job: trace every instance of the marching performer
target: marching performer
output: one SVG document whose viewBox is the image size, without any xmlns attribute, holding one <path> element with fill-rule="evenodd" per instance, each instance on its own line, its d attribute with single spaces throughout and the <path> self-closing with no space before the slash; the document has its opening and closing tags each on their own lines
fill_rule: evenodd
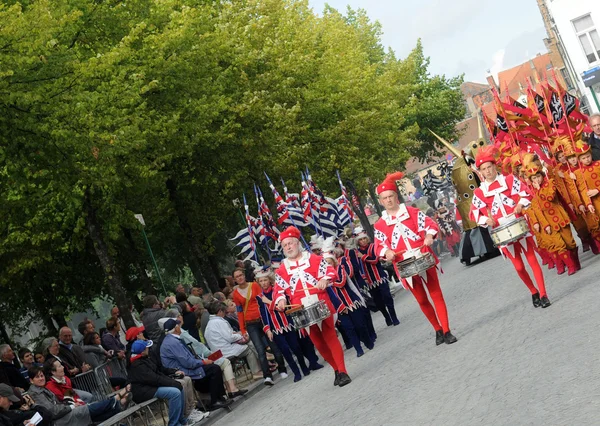
<svg viewBox="0 0 600 426">
<path fill-rule="evenodd" d="M 283 312 L 274 309 L 273 296 L 273 287 L 275 280 L 275 275 L 272 270 L 268 269 L 259 268 L 255 270 L 255 278 L 263 290 L 262 294 L 256 296 L 260 309 L 261 318 L 263 323 L 263 330 L 270 342 L 275 341 L 287 363 L 294 374 L 294 382 L 299 382 L 302 378 L 298 364 L 299 364 L 305 377 L 311 373 L 306 365 L 304 355 L 300 346 L 297 332 L 290 318 Z M 296 355 L 298 363 L 294 360 L 292 353 Z"/>
<path fill-rule="evenodd" d="M 479 187 L 474 191 L 470 216 L 479 226 L 492 228 L 510 221 L 511 214 L 520 215 L 524 207 L 529 206 L 528 194 L 521 188 L 521 181 L 513 175 L 504 176 L 498 173 L 496 166 L 495 148 L 490 145 L 480 150 L 476 158 L 476 165 L 484 179 Z M 535 242 L 532 235 L 528 235 L 515 242 L 499 247 L 504 256 L 510 259 L 517 273 L 532 294 L 533 306 L 545 308 L 551 305 L 546 292 L 543 274 L 535 253 Z M 539 287 L 539 291 L 535 286 L 525 268 L 522 258 L 520 253 L 524 253 L 533 272 L 536 281 Z"/>
<path fill-rule="evenodd" d="M 361 340 L 368 349 L 373 349 L 374 343 L 369 333 L 365 319 L 364 312 L 361 308 L 365 307 L 364 301 L 351 278 L 352 272 L 352 267 L 349 263 L 343 256 L 338 258 L 335 251 L 340 249 L 335 249 L 333 243 L 333 237 L 326 239 L 323 245 L 323 257 L 330 265 L 336 269 L 337 274 L 337 278 L 333 283 L 333 289 L 336 295 L 343 305 L 343 309 L 338 318 L 350 341 L 357 353 L 357 357 L 361 357 L 364 353 L 361 344 Z"/>
<path fill-rule="evenodd" d="M 396 180 L 403 178 L 403 172 L 389 174 L 376 190 L 380 203 L 385 209 L 383 215 L 375 224 L 375 245 L 374 249 L 378 256 L 394 263 L 414 256 L 415 252 L 424 252 L 433 253 L 431 246 L 438 231 L 436 223 L 417 208 L 409 207 L 399 201 L 397 191 Z M 402 280 L 403 284 L 414 296 L 418 302 L 423 312 L 432 325 L 436 333 L 436 346 L 443 343 L 451 344 L 457 341 L 456 337 L 452 335 L 449 326 L 447 310 L 442 291 L 440 287 L 436 267 L 431 267 L 426 272 L 426 279 L 418 275 Z M 425 288 L 426 286 L 434 305 L 429 300 Z"/>
<path fill-rule="evenodd" d="M 335 374 L 334 385 L 342 387 L 350 383 L 351 379 L 346 370 L 343 350 L 336 334 L 334 316 L 335 310 L 327 293 L 327 289 L 336 278 L 335 270 L 322 257 L 302 251 L 300 240 L 300 231 L 292 226 L 281 232 L 279 238 L 285 257 L 283 262 L 276 272 L 276 281 L 274 291 L 274 301 L 277 309 L 284 312 L 287 298 L 292 305 L 302 305 L 303 300 L 307 303 L 316 296 L 320 300 L 324 300 L 332 314 L 319 323 L 311 326 L 308 330 L 310 338 L 321 355 L 333 367 Z"/>
<path fill-rule="evenodd" d="M 357 255 L 362 265 L 367 283 L 369 292 L 377 308 L 384 316 L 387 326 L 396 326 L 400 324 L 395 311 L 394 301 L 391 294 L 388 282 L 388 275 L 383 267 L 375 249 L 375 244 L 371 243 L 370 239 L 366 232 L 360 227 L 356 227 L 354 232 L 357 245 Z"/>
<path fill-rule="evenodd" d="M 533 161 L 524 164 L 523 170 L 532 185 L 532 199 L 529 209 L 534 209 L 537 222 L 533 221 L 532 225 L 537 232 L 548 234 L 547 242 L 549 251 L 555 254 L 556 258 L 567 266 L 569 275 L 573 274 L 580 268 L 577 247 L 570 228 L 571 221 L 568 214 L 558 200 L 558 191 L 554 179 L 546 177 L 541 165 Z"/>
<path fill-rule="evenodd" d="M 596 247 L 600 247 L 600 223 L 598 215 L 600 215 L 600 196 L 598 195 L 600 191 L 600 161 L 593 161 L 590 146 L 582 141 L 579 141 L 575 144 L 574 151 L 577 155 L 580 165 L 579 169 L 574 172 L 578 189 L 583 202 L 587 208 L 587 212 L 583 215 L 589 230 L 593 238 L 593 242 Z"/>
</svg>

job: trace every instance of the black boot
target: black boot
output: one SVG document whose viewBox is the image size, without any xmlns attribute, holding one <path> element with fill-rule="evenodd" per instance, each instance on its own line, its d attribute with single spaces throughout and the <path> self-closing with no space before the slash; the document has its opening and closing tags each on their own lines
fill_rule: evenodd
<svg viewBox="0 0 600 426">
<path fill-rule="evenodd" d="M 340 380 L 340 373 L 337 371 L 335 371 L 335 375 L 334 386 L 339 386 Z"/>
<path fill-rule="evenodd" d="M 436 331 L 436 345 L 440 345 L 444 343 L 445 342 L 444 338 L 444 334 L 442 330 L 438 330 L 440 331 Z"/>
<path fill-rule="evenodd" d="M 540 296 L 539 293 L 536 293 L 532 295 L 532 300 L 534 308 L 536 308 L 540 306 L 541 304 L 540 300 Z"/>
<path fill-rule="evenodd" d="M 547 296 L 543 296 L 541 299 L 541 306 L 542 308 L 546 308 L 550 306 L 551 306 L 551 302 L 549 300 Z"/>
<path fill-rule="evenodd" d="M 446 344 L 452 344 L 458 341 L 456 337 L 452 335 L 450 331 L 449 331 L 444 334 L 444 340 Z"/>
<path fill-rule="evenodd" d="M 352 381 L 348 374 L 346 373 L 341 372 L 338 376 L 339 376 L 339 387 L 342 387 L 348 384 Z"/>
</svg>

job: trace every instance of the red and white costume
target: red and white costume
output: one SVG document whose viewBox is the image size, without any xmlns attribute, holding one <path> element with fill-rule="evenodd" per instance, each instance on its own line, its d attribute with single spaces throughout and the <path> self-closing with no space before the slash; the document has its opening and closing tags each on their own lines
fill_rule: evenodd
<svg viewBox="0 0 600 426">
<path fill-rule="evenodd" d="M 400 204 L 397 212 L 393 216 L 384 211 L 382 217 L 374 224 L 375 250 L 378 256 L 385 257 L 386 251 L 391 250 L 397 253 L 394 263 L 412 257 L 418 251 L 433 253 L 432 248 L 424 245 L 425 238 L 428 234 L 435 238 L 438 232 L 438 227 L 435 221 L 416 208 Z M 402 280 L 403 286 L 412 293 L 418 302 L 422 311 L 432 325 L 436 332 L 441 331 L 445 333 L 450 331 L 449 327 L 447 310 L 444 298 L 439 283 L 437 268 L 433 267 L 426 271 L 425 276 L 418 275 Z M 389 181 L 387 179 L 377 187 L 377 194 L 389 190 L 397 191 L 395 180 Z M 434 306 L 429 301 L 425 288 L 426 286 Z"/>
<path fill-rule="evenodd" d="M 277 270 L 273 297 L 276 305 L 280 300 L 289 299 L 291 304 L 299 305 L 304 297 L 311 295 L 317 295 L 319 299 L 325 301 L 332 315 L 325 319 L 320 324 L 312 325 L 309 329 L 309 337 L 325 360 L 330 364 L 335 371 L 342 373 L 347 373 L 345 365 L 343 350 L 336 333 L 334 318 L 335 309 L 328 295 L 326 290 L 321 290 L 316 287 L 318 282 L 322 279 L 330 280 L 330 285 L 337 279 L 335 269 L 320 256 L 304 252 L 297 261 L 285 259 Z M 286 237 L 285 230 L 280 237 L 280 242 Z"/>
<path fill-rule="evenodd" d="M 487 222 L 488 218 L 493 219 L 495 227 L 510 221 L 513 217 L 521 217 L 514 212 L 518 203 L 525 208 L 530 205 L 530 196 L 527 192 L 524 184 L 513 175 L 506 175 L 498 174 L 493 182 L 482 181 L 481 186 L 474 191 L 470 213 L 470 218 L 482 227 L 488 227 Z M 499 247 L 503 255 L 511 261 L 517 273 L 533 296 L 538 292 L 525 268 L 521 255 L 524 253 L 531 268 L 539 288 L 540 297 L 546 296 L 545 284 L 543 274 L 536 256 L 536 246 L 534 238 L 530 233 L 523 238 L 504 246 Z M 482 157 L 476 160 L 477 167 L 486 162 L 495 162 L 494 158 Z"/>
</svg>

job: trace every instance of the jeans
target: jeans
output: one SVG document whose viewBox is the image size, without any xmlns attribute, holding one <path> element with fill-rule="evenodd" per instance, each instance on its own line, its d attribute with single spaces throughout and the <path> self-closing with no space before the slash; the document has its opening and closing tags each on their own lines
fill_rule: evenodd
<svg viewBox="0 0 600 426">
<path fill-rule="evenodd" d="M 88 404 L 92 403 L 94 400 L 94 395 L 86 391 L 77 389 L 73 389 L 82 400 Z"/>
<path fill-rule="evenodd" d="M 175 387 L 159 387 L 154 396 L 156 398 L 168 400 L 168 407 L 169 411 L 168 415 L 169 419 L 168 426 L 178 426 L 182 423 L 184 398 L 183 391 Z"/>
<path fill-rule="evenodd" d="M 107 399 L 87 405 L 92 422 L 96 422 L 95 423 L 104 421 L 117 414 L 121 411 L 121 403 L 113 397 L 108 399 Z"/>
<path fill-rule="evenodd" d="M 246 328 L 250 338 L 256 349 L 263 373 L 263 378 L 272 377 L 266 355 L 267 340 L 263 328 L 262 322 L 258 321 L 259 322 L 246 323 Z M 275 343 L 271 342 L 269 345 L 271 348 L 276 361 L 278 365 L 279 372 L 286 372 L 285 362 L 281 352 Z"/>
</svg>

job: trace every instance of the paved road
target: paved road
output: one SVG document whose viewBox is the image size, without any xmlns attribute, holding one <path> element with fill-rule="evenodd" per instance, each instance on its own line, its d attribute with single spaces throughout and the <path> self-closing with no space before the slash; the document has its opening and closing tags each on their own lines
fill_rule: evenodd
<svg viewBox="0 0 600 426">
<path fill-rule="evenodd" d="M 412 296 L 403 290 L 396 295 L 396 307 L 402 322 L 399 327 L 386 327 L 379 313 L 374 317 L 379 336 L 375 349 L 358 359 L 352 351 L 346 351 L 347 367 L 354 382 L 343 388 L 333 388 L 333 371 L 328 367 L 295 384 L 289 379 L 258 393 L 219 421 L 219 425 L 242 426 L 279 423 L 289 425 L 520 425 L 600 425 L 600 377 L 598 363 L 600 355 L 600 257 L 596 260 L 590 252 L 581 255 L 583 269 L 574 276 L 557 276 L 554 271 L 545 271 L 548 292 L 553 305 L 545 310 L 532 308 L 530 295 L 508 262 L 500 257 L 466 269 L 453 258 L 444 258 L 441 280 L 449 311 L 451 328 L 459 340 L 455 345 L 435 347 L 433 331 Z"/>
</svg>

